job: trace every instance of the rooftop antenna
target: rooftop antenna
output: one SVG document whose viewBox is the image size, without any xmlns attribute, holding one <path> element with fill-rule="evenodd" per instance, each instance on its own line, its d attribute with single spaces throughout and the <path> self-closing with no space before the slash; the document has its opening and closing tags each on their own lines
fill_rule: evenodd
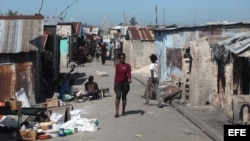
<svg viewBox="0 0 250 141">
<path fill-rule="evenodd" d="M 63 15 L 64 12 L 71 7 L 74 3 L 78 1 L 79 0 L 76 0 L 74 1 L 62 11 L 59 15 L 59 16 Z M 65 19 L 66 14 L 64 17 Z"/>
<path fill-rule="evenodd" d="M 61 16 L 60 21 L 63 22 L 67 14 L 67 11 L 64 16 L 65 17 L 62 17 Z M 63 26 L 60 26 L 57 31 L 59 32 L 62 27 Z"/>
<path fill-rule="evenodd" d="M 63 22 L 67 14 L 67 12 L 65 13 L 63 17 L 61 17 L 59 16 L 62 16 L 65 11 L 71 7 L 74 3 L 78 1 L 79 0 L 76 0 L 74 1 L 61 12 L 58 17 L 59 17 L 60 17 L 60 22 L 61 20 Z M 62 27 L 63 26 L 60 26 L 57 31 L 59 32 Z"/>
<path fill-rule="evenodd" d="M 39 15 L 43 6 L 43 0 L 42 0 L 41 7 L 40 5 L 39 12 L 38 11 Z"/>
</svg>

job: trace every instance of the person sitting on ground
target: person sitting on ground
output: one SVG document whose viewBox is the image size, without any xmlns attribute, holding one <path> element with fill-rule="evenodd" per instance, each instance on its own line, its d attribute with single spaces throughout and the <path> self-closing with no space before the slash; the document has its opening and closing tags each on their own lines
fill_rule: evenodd
<svg viewBox="0 0 250 141">
<path fill-rule="evenodd" d="M 91 99 L 89 100 L 94 100 L 99 98 L 99 94 L 100 90 L 97 83 L 95 82 L 94 81 L 94 77 L 91 75 L 90 77 L 89 75 L 88 82 L 85 83 L 85 92 L 84 94 L 80 94 L 79 97 L 88 97 Z"/>
<path fill-rule="evenodd" d="M 75 81 L 75 79 L 71 78 L 70 77 L 69 81 L 67 81 L 60 87 L 59 96 L 58 98 L 62 100 L 63 101 L 65 101 L 70 100 L 74 98 L 74 92 L 73 85 Z"/>
</svg>

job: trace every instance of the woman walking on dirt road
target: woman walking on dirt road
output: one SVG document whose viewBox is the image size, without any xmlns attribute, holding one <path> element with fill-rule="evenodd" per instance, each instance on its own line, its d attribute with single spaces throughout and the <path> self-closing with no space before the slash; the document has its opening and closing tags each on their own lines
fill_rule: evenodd
<svg viewBox="0 0 250 141">
<path fill-rule="evenodd" d="M 115 66 L 115 71 L 114 88 L 116 94 L 115 107 L 116 111 L 115 116 L 115 118 L 119 117 L 119 110 L 120 100 L 122 97 L 122 115 L 125 116 L 125 110 L 127 102 L 127 100 L 126 98 L 128 93 L 130 89 L 130 87 L 129 83 L 132 83 L 131 76 L 131 68 L 130 64 L 126 63 L 125 60 L 125 55 L 124 53 L 120 53 L 118 56 L 120 62 Z"/>
</svg>

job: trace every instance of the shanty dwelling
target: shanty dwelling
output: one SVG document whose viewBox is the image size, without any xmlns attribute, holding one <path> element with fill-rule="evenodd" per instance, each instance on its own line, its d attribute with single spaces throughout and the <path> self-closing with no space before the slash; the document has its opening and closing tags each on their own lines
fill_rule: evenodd
<svg viewBox="0 0 250 141">
<path fill-rule="evenodd" d="M 108 40 L 114 43 L 114 46 L 116 42 L 121 42 L 121 43 L 120 43 L 122 47 L 122 41 L 120 40 L 125 37 L 127 34 L 128 26 L 123 25 L 119 25 L 114 27 L 113 27 L 109 29 L 108 34 L 107 36 L 106 34 L 106 39 L 105 38 L 104 36 L 104 40 L 107 40 Z"/>
<path fill-rule="evenodd" d="M 60 72 L 60 64 L 61 64 L 60 60 L 61 56 L 60 55 L 61 47 L 66 44 L 60 45 L 60 41 L 65 39 L 63 37 L 58 35 L 57 32 L 57 27 L 58 21 L 55 19 L 46 19 L 44 25 L 44 39 L 42 51 L 41 55 L 42 61 L 41 60 L 42 64 L 43 72 L 42 71 L 43 76 L 47 79 L 44 79 L 45 84 L 49 86 L 53 86 L 54 81 L 60 81 L 60 80 L 65 74 Z M 68 48 L 68 49 L 71 48 L 74 55 L 75 54 L 77 53 L 77 39 L 82 36 L 81 31 L 81 23 L 79 22 L 72 22 L 73 34 L 73 46 Z M 50 75 L 48 79 L 47 75 L 48 77 L 47 72 L 51 72 L 49 70 L 51 69 L 49 64 L 48 61 L 49 53 L 53 53 L 53 63 L 54 65 L 52 71 L 54 71 L 53 73 L 53 78 L 51 78 L 52 75 Z M 54 92 L 58 92 L 58 87 L 54 85 L 54 90 L 52 87 L 52 91 Z M 53 92 L 52 94 L 47 98 L 51 98 L 53 96 Z M 74 56 L 72 56 L 72 59 L 74 59 Z M 68 42 L 66 45 L 68 46 Z M 66 66 L 61 66 L 64 67 Z"/>
<path fill-rule="evenodd" d="M 186 62 L 192 62 L 192 65 L 187 68 L 183 68 L 183 73 L 184 71 L 187 75 L 189 72 L 189 76 L 184 77 L 185 80 L 189 80 L 190 90 L 189 98 L 189 102 L 195 105 L 199 106 L 200 104 L 205 105 L 212 105 L 216 107 L 220 107 L 224 108 L 224 112 L 233 119 L 234 123 L 249 123 L 249 106 L 250 98 L 249 93 L 250 75 L 249 71 L 250 67 L 249 63 L 250 31 L 230 38 L 222 41 L 210 46 L 209 43 L 208 38 L 204 38 L 194 41 L 189 42 L 187 46 L 189 51 L 190 56 L 184 59 L 185 61 L 190 59 L 191 60 Z"/>
<path fill-rule="evenodd" d="M 93 35 L 99 35 L 100 29 L 97 27 L 85 27 L 83 28 L 84 32 L 84 40 L 88 41 L 90 43 L 91 40 Z"/>
<path fill-rule="evenodd" d="M 122 51 L 124 37 L 127 35 L 128 27 L 128 26 L 123 25 L 120 25 L 113 27 L 109 29 L 107 37 L 108 37 L 108 39 L 104 39 L 104 40 L 108 40 L 112 42 L 113 42 L 114 48 L 118 42 L 118 45 L 119 43 Z"/>
<path fill-rule="evenodd" d="M 231 102 L 241 98 L 243 96 L 233 96 L 237 93 L 231 91 L 236 88 L 240 88 L 239 85 L 235 85 L 234 81 L 235 81 L 237 77 L 232 77 L 238 70 L 239 67 L 233 67 L 233 64 L 221 67 L 223 63 L 216 61 L 213 52 L 213 47 L 222 41 L 232 37 L 240 35 L 245 32 L 249 32 L 249 23 L 235 23 L 233 24 L 216 24 L 193 27 L 186 27 L 178 28 L 170 27 L 163 30 L 156 28 L 156 51 L 158 56 L 159 56 L 161 80 L 166 81 L 170 81 L 177 85 L 180 84 L 180 88 L 182 92 L 180 103 L 188 103 L 192 106 L 204 106 L 209 104 L 216 107 L 223 107 L 227 115 L 236 121 L 240 116 L 236 116 L 237 114 L 235 107 L 240 107 L 239 104 L 233 106 Z M 237 102 L 240 103 L 244 103 L 247 98 L 243 98 Z M 242 93 L 241 89 L 237 89 L 238 94 Z M 180 67 L 174 63 L 180 63 Z M 229 56 L 232 58 L 233 54 Z M 244 89 L 247 89 L 245 85 Z M 231 61 L 235 59 L 230 59 Z"/>
<path fill-rule="evenodd" d="M 82 23 L 80 22 L 72 22 L 73 30 L 73 47 L 70 48 L 74 48 L 72 50 L 72 57 L 70 58 L 71 60 L 69 61 L 74 60 L 76 60 L 78 51 L 78 47 L 79 45 L 78 40 L 79 38 L 82 39 L 84 35 L 83 26 L 82 28 Z"/>
<path fill-rule="evenodd" d="M 249 116 L 250 110 L 250 68 L 250 32 L 247 32 L 228 39 L 220 42 L 211 47 L 212 51 L 212 59 L 215 60 L 217 67 L 217 76 L 213 84 L 213 89 L 212 98 L 220 102 L 221 106 L 225 107 L 229 114 L 233 119 L 235 123 L 250 124 L 250 120 Z M 217 105 L 217 102 L 213 104 Z"/>
<path fill-rule="evenodd" d="M 43 90 L 41 74 L 40 52 L 42 48 L 43 44 L 43 16 L 0 16 L 0 36 L 1 34 L 0 43 L 0 78 L 1 82 L 0 89 L 0 100 L 6 100 L 15 97 L 15 93 L 21 90 L 23 90 L 29 98 L 30 102 L 33 103 L 39 102 L 43 94 Z"/>
<path fill-rule="evenodd" d="M 100 29 L 96 27 L 85 27 L 83 28 L 84 32 L 83 32 L 84 34 L 83 35 L 84 39 L 83 37 L 84 41 L 89 45 L 87 46 L 88 50 L 87 51 L 89 55 L 89 59 L 88 57 L 89 62 L 91 62 L 93 58 L 90 58 L 95 54 L 97 45 L 98 44 L 101 42 L 101 38 L 99 34 L 100 34 Z"/>
<path fill-rule="evenodd" d="M 75 36 L 78 32 L 78 36 L 80 34 L 81 24 L 82 23 L 58 23 L 57 26 L 56 32 L 60 39 L 59 45 L 60 55 L 60 67 L 67 68 L 65 67 L 69 67 L 69 64 L 70 60 L 74 59 L 76 51 L 75 43 L 77 40 L 76 41 Z"/>
<path fill-rule="evenodd" d="M 153 30 L 149 27 L 129 26 L 128 26 L 127 30 L 127 34 L 124 38 L 123 36 L 123 51 L 126 55 L 126 61 L 130 63 L 132 68 L 134 69 L 138 69 L 146 65 L 149 65 L 151 62 L 149 58 L 149 56 L 153 53 L 155 53 L 155 35 Z"/>
<path fill-rule="evenodd" d="M 106 37 L 108 37 L 110 42 L 112 42 L 113 48 L 111 53 L 111 57 L 114 61 L 114 65 L 118 63 L 119 61 L 118 56 L 119 52 L 123 52 L 123 42 L 127 33 L 128 26 L 120 25 L 118 26 L 117 26 L 110 28 L 108 33 L 110 34 L 106 35 Z M 105 40 L 107 40 L 106 38 Z"/>
</svg>

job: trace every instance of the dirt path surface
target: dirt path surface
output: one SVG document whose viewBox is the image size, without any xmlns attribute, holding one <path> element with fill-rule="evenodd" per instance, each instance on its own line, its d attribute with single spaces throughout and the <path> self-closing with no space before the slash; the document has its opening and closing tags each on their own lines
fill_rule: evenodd
<svg viewBox="0 0 250 141">
<path fill-rule="evenodd" d="M 107 61 L 105 65 L 102 65 L 101 62 L 94 62 L 85 64 L 85 67 L 79 67 L 75 68 L 73 76 L 76 78 L 76 83 L 75 88 L 84 91 L 83 84 L 88 80 L 86 80 L 89 75 L 93 75 L 96 82 L 98 82 L 100 88 L 109 88 L 110 91 L 105 98 L 96 100 L 83 102 L 79 103 L 75 102 L 69 102 L 74 105 L 74 109 L 81 110 L 81 117 L 86 118 L 97 118 L 99 121 L 98 131 L 94 132 L 83 132 L 64 137 L 56 137 L 49 140 L 56 141 L 83 140 L 94 141 L 154 141 L 166 140 L 171 141 L 180 141 L 184 140 L 189 141 L 211 141 L 211 139 L 182 115 L 178 112 L 172 106 L 166 105 L 162 108 L 156 107 L 157 101 L 153 100 L 150 101 L 150 106 L 142 105 L 146 100 L 140 97 L 144 94 L 145 86 L 135 79 L 132 80 L 131 88 L 127 98 L 126 116 L 121 116 L 118 118 L 114 118 L 115 110 L 115 94 L 113 90 L 114 81 L 114 67 L 112 61 Z M 147 77 L 146 65 L 142 72 L 134 70 L 133 75 L 141 75 L 141 77 Z M 108 73 L 108 76 L 99 76 L 96 71 Z M 70 68 L 63 68 L 61 72 L 68 72 Z"/>
</svg>

